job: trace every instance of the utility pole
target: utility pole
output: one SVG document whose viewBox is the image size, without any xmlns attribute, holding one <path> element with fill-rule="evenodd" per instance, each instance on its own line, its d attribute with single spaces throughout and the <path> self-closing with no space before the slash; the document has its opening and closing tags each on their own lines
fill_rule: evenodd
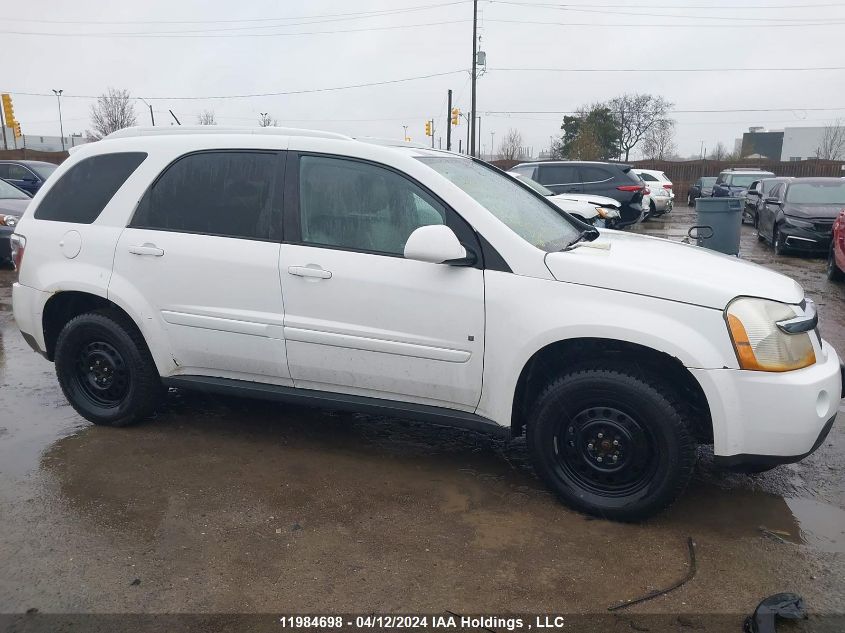
<svg viewBox="0 0 845 633">
<path fill-rule="evenodd" d="M 494 160 L 494 137 L 495 133 L 496 132 L 492 131 L 490 132 L 491 136 L 490 156 L 490 160 Z"/>
<path fill-rule="evenodd" d="M 2 102 L 0 102 L 0 128 L 2 128 L 3 144 L 3 149 L 8 150 L 7 134 L 6 129 L 6 122 L 5 113 L 3 109 Z M 14 135 L 14 128 L 13 133 Z"/>
<path fill-rule="evenodd" d="M 60 90 L 52 89 L 57 98 L 60 128 L 61 144 L 63 153 L 65 150 L 65 145 L 63 131 L 63 126 L 61 108 L 61 103 L 60 98 L 63 91 L 61 88 Z"/>
<path fill-rule="evenodd" d="M 447 95 L 447 103 L 446 124 L 447 128 L 446 137 L 446 147 L 447 151 L 451 151 L 451 129 L 452 107 L 452 91 L 453 90 L 449 89 Z"/>
<path fill-rule="evenodd" d="M 434 134 L 435 130 L 434 119 L 430 119 L 431 125 L 431 144 L 432 150 L 434 147 Z"/>
<path fill-rule="evenodd" d="M 479 148 L 481 145 L 481 118 L 480 115 L 477 119 L 478 133 L 478 142 Z M 483 155 L 478 157 L 483 159 Z"/>
<path fill-rule="evenodd" d="M 458 139 L 459 143 L 458 153 L 462 153 L 462 139 Z"/>
<path fill-rule="evenodd" d="M 476 110 L 476 91 L 477 69 L 477 18 L 478 0 L 473 0 L 473 20 L 472 43 L 471 87 L 471 107 L 470 118 L 471 124 L 469 144 L 470 156 L 475 156 L 476 134 L 475 124 Z"/>
</svg>

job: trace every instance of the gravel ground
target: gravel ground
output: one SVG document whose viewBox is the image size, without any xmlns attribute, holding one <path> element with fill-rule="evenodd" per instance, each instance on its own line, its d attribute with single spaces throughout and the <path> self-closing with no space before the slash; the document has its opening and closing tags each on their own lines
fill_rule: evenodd
<svg viewBox="0 0 845 633">
<path fill-rule="evenodd" d="M 393 420 L 175 392 L 155 421 L 127 429 L 96 428 L 80 418 L 63 399 L 50 364 L 27 348 L 11 318 L 11 271 L 2 271 L 0 283 L 0 613 L 192 613 L 197 614 L 365 612 L 572 613 L 579 630 L 739 630 L 742 619 L 765 596 L 782 590 L 802 593 L 812 614 L 845 613 L 845 443 L 842 414 L 822 449 L 803 462 L 756 476 L 729 475 L 715 471 L 705 448 L 691 489 L 671 510 L 641 525 L 625 525 L 590 519 L 558 504 L 533 475 L 522 442 L 507 444 L 476 434 Z M 822 335 L 845 352 L 845 287 L 825 280 L 823 259 L 775 256 L 744 227 L 742 257 L 795 277 L 820 306 Z M 607 607 L 669 584 L 687 572 L 687 536 L 696 540 L 697 576 L 679 590 L 607 618 Z M 694 216 L 684 206 L 634 229 L 639 232 L 681 240 Z M 0 630 L 26 630 L 26 623 L 56 624 L 31 615 L 0 618 Z M 813 620 L 802 629 L 835 630 L 829 622 Z"/>
</svg>

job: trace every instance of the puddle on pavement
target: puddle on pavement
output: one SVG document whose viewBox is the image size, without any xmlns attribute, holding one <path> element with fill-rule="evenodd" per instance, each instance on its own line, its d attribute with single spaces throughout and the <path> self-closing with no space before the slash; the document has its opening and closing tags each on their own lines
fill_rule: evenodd
<svg viewBox="0 0 845 633">
<path fill-rule="evenodd" d="M 823 502 L 804 498 L 786 498 L 763 492 L 738 489 L 723 489 L 708 483 L 694 482 L 683 498 L 668 513 L 671 522 L 689 526 L 690 533 L 700 532 L 702 528 L 713 533 L 722 533 L 730 537 L 767 537 L 774 540 L 806 545 L 819 550 L 829 552 L 845 553 L 845 510 Z"/>
</svg>

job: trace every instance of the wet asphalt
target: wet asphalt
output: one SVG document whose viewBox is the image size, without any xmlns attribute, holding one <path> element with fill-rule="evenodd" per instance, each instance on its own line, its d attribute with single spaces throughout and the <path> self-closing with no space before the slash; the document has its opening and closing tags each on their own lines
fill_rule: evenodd
<svg viewBox="0 0 845 633">
<path fill-rule="evenodd" d="M 508 444 L 477 434 L 388 419 L 171 391 L 165 408 L 153 421 L 127 429 L 96 428 L 78 416 L 62 397 L 51 364 L 30 350 L 16 329 L 11 312 L 12 270 L 0 271 L 0 613 L 253 613 L 393 612 L 524 613 L 606 613 L 607 607 L 669 584 L 688 572 L 686 537 L 696 541 L 697 575 L 677 591 L 626 610 L 626 619 L 649 613 L 688 614 L 690 626 L 715 631 L 705 614 L 725 614 L 732 631 L 765 595 L 781 591 L 801 593 L 812 613 L 845 613 L 845 417 L 842 413 L 822 449 L 804 461 L 752 477 L 716 471 L 705 448 L 690 491 L 667 512 L 641 525 L 625 525 L 587 518 L 560 505 L 533 476 L 522 441 Z M 793 276 L 819 305 L 822 335 L 845 353 L 845 287 L 825 280 L 823 258 L 776 256 L 744 226 L 741 257 Z M 636 231 L 681 240 L 694 219 L 691 210 L 679 206 L 669 216 L 642 224 Z"/>
</svg>

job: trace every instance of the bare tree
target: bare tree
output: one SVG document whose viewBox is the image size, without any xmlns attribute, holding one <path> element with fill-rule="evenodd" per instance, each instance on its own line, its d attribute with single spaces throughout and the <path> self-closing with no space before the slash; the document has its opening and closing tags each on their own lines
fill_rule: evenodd
<svg viewBox="0 0 845 633">
<path fill-rule="evenodd" d="M 90 114 L 91 118 L 91 129 L 86 132 L 88 138 L 98 140 L 115 131 L 136 125 L 136 115 L 134 107 L 134 100 L 128 90 L 109 88 L 107 93 L 99 96 L 96 103 L 91 106 Z"/>
<path fill-rule="evenodd" d="M 644 156 L 649 159 L 656 160 L 668 160 L 676 151 L 674 140 L 675 122 L 670 119 L 662 119 L 655 124 L 646 134 L 642 142 L 642 151 Z"/>
<path fill-rule="evenodd" d="M 521 134 L 517 129 L 510 128 L 502 140 L 499 150 L 500 160 L 516 160 L 521 154 L 523 139 Z"/>
<path fill-rule="evenodd" d="M 667 114 L 673 104 L 660 97 L 647 94 L 626 94 L 610 101 L 608 105 L 612 112 L 620 130 L 619 146 L 624 155 L 624 160 L 628 161 L 631 150 L 639 144 L 650 130 L 654 128 L 658 123 L 667 119 Z"/>
<path fill-rule="evenodd" d="M 841 160 L 845 154 L 845 126 L 840 119 L 834 123 L 825 127 L 821 140 L 816 152 L 816 158 L 824 160 Z"/>
<path fill-rule="evenodd" d="M 710 160 L 719 161 L 725 160 L 728 156 L 728 152 L 726 146 L 720 140 L 716 145 L 711 151 L 708 157 Z"/>
<path fill-rule="evenodd" d="M 259 127 L 274 127 L 278 126 L 278 121 L 274 118 L 268 113 L 260 113 L 259 120 Z"/>
<path fill-rule="evenodd" d="M 197 118 L 197 123 L 200 125 L 217 125 L 214 111 L 204 110 Z"/>
</svg>

